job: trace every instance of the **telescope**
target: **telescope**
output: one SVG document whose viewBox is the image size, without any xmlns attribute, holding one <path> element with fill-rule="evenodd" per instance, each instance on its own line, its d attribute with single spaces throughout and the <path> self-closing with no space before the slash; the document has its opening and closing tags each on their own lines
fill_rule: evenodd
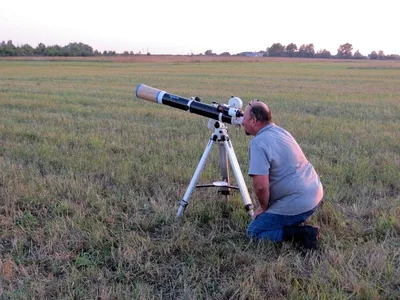
<svg viewBox="0 0 400 300">
<path fill-rule="evenodd" d="M 215 103 L 211 104 L 207 104 L 200 102 L 198 98 L 187 98 L 171 94 L 166 92 L 143 84 L 139 84 L 136 89 L 136 96 L 141 99 L 157 103 L 166 105 L 210 118 L 208 128 L 214 127 L 214 131 L 209 140 L 194 174 L 184 195 L 180 202 L 180 206 L 176 217 L 180 217 L 187 205 L 194 188 L 211 187 L 218 187 L 221 194 L 228 196 L 230 189 L 236 189 L 240 190 L 243 200 L 245 210 L 250 214 L 251 218 L 254 218 L 254 212 L 252 203 L 235 153 L 225 123 L 235 125 L 241 126 L 243 121 L 242 101 L 240 98 L 232 96 L 229 100 L 228 105 Z M 196 185 L 198 179 L 203 169 L 209 154 L 215 142 L 219 147 L 219 164 L 221 181 L 216 181 L 211 184 Z M 229 179 L 228 160 L 231 164 L 232 169 L 237 181 L 238 187 L 231 185 Z"/>
<path fill-rule="evenodd" d="M 136 89 L 136 96 L 141 99 L 173 107 L 216 120 L 224 123 L 241 126 L 243 120 L 242 101 L 240 98 L 232 96 L 228 101 L 228 105 L 224 104 L 216 104 L 218 103 L 209 104 L 203 103 L 195 99 L 191 99 L 171 94 L 161 90 L 142 84 L 139 84 Z"/>
</svg>

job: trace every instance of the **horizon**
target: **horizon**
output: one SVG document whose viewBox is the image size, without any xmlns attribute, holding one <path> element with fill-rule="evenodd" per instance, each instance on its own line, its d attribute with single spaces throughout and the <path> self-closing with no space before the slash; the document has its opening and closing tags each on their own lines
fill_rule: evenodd
<svg viewBox="0 0 400 300">
<path fill-rule="evenodd" d="M 184 53 L 180 52 L 176 53 L 152 53 L 148 48 L 144 51 L 133 52 L 128 50 L 121 51 L 117 51 L 111 48 L 107 50 L 100 50 L 95 48 L 91 45 L 84 43 L 86 42 L 78 41 L 70 42 L 64 45 L 56 44 L 48 44 L 41 42 L 37 43 L 36 45 L 32 45 L 28 43 L 14 43 L 14 40 L 10 39 L 0 40 L 0 42 L 5 42 L 12 41 L 13 45 L 17 47 L 21 47 L 27 44 L 35 49 L 39 44 L 43 44 L 47 47 L 57 46 L 64 47 L 72 43 L 81 43 L 86 45 L 92 47 L 93 51 L 97 51 L 102 54 L 105 51 L 109 52 L 110 51 L 115 51 L 119 55 L 123 54 L 126 51 L 130 53 L 131 52 L 135 55 L 145 55 L 148 53 L 152 55 L 186 56 L 197 55 L 206 55 L 205 52 L 213 49 L 208 49 L 204 52 L 196 53 Z M 213 55 L 220 55 L 224 53 L 228 53 L 231 55 L 239 55 L 243 53 L 252 53 L 267 52 L 268 47 L 265 49 L 254 51 L 250 50 L 238 52 L 232 52 L 228 51 L 218 52 L 213 51 Z M 361 50 L 360 52 L 362 55 L 367 56 L 374 52 L 379 53 L 379 51 L 383 51 L 384 55 L 400 55 L 397 53 L 387 53 L 382 50 L 373 50 L 369 53 L 363 53 Z M 331 55 L 334 56 L 336 55 L 338 50 L 341 45 L 339 45 L 335 52 L 330 51 Z M 316 50 L 314 46 L 315 53 L 324 50 L 330 50 L 325 48 L 317 49 Z M 360 50 L 355 50 L 354 45 L 353 45 L 353 54 Z M 295 45 L 299 48 L 304 44 Z M 287 45 L 281 44 L 286 48 Z"/>
</svg>

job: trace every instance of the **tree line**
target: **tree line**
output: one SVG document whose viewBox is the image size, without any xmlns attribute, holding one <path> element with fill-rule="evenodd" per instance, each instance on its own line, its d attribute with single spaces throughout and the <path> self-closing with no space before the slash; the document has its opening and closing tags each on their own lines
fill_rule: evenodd
<svg viewBox="0 0 400 300">
<path fill-rule="evenodd" d="M 313 44 L 302 44 L 299 48 L 296 44 L 292 43 L 285 46 L 280 43 L 274 43 L 264 51 L 264 50 L 256 52 L 245 52 L 239 53 L 236 55 L 247 56 L 279 57 L 289 57 L 312 58 L 324 58 L 329 59 L 329 58 L 352 59 L 385 59 L 398 60 L 400 59 L 400 55 L 394 54 L 385 55 L 383 51 L 373 51 L 365 56 L 358 50 L 353 53 L 353 45 L 349 43 L 342 44 L 337 48 L 337 53 L 333 54 L 329 50 L 324 49 L 316 51 Z M 211 50 L 207 50 L 204 54 L 207 55 L 218 55 Z M 232 55 L 228 52 L 224 52 L 219 55 L 226 56 Z"/>
<path fill-rule="evenodd" d="M 249 56 L 290 57 L 315 58 L 331 58 L 354 59 L 400 59 L 400 55 L 394 54 L 385 55 L 383 51 L 373 51 L 366 55 L 362 54 L 358 50 L 353 53 L 353 44 L 346 43 L 339 46 L 336 54 L 331 54 L 331 52 L 325 49 L 316 51 L 313 44 L 303 44 L 298 48 L 296 44 L 292 43 L 285 46 L 280 43 L 274 43 L 265 50 L 254 52 L 243 52 L 234 55 Z M 113 50 L 100 52 L 88 45 L 80 42 L 78 43 L 74 42 L 64 46 L 55 45 L 49 46 L 40 43 L 34 48 L 28 44 L 24 44 L 20 46 L 15 46 L 11 40 L 6 42 L 2 41 L 0 45 L 0 56 L 70 56 L 75 57 L 79 56 L 83 57 L 87 56 L 91 56 L 142 55 L 141 51 L 136 54 L 131 51 L 125 51 L 122 53 L 117 53 Z M 204 54 L 205 55 L 218 55 L 211 50 L 207 50 Z M 227 56 L 232 55 L 228 52 L 222 52 L 219 56 Z M 149 51 L 145 55 L 151 55 Z M 201 52 L 199 55 L 204 55 Z"/>
<path fill-rule="evenodd" d="M 325 49 L 317 51 L 316 52 L 313 44 L 302 44 L 299 48 L 295 43 L 291 43 L 286 46 L 279 43 L 275 43 L 268 47 L 263 55 L 263 56 L 280 57 L 294 57 L 317 58 L 330 58 L 353 59 L 367 59 L 365 58 L 374 59 L 400 59 L 400 56 L 395 54 L 385 55 L 383 51 L 373 51 L 366 55 L 363 54 L 358 50 L 353 53 L 353 45 L 349 43 L 346 43 L 339 46 L 336 54 L 331 54 L 331 52 Z"/>
<path fill-rule="evenodd" d="M 99 56 L 103 55 L 108 56 L 113 56 L 118 54 L 114 51 L 103 51 L 102 53 L 97 50 L 93 50 L 91 46 L 80 42 L 78 43 L 74 42 L 69 44 L 65 46 L 61 46 L 57 45 L 47 46 L 42 43 L 40 43 L 34 48 L 28 44 L 26 44 L 19 46 L 15 46 L 11 40 L 7 41 L 9 42 L 2 41 L 0 45 L 0 56 L 66 56 L 79 57 Z"/>
</svg>

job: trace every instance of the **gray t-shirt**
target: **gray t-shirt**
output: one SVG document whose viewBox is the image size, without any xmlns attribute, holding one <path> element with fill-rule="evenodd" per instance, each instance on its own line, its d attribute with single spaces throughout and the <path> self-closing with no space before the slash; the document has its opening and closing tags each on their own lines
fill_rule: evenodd
<svg viewBox="0 0 400 300">
<path fill-rule="evenodd" d="M 249 150 L 250 162 L 249 175 L 269 175 L 270 183 L 270 194 L 269 207 L 266 212 L 284 215 L 297 215 L 308 211 L 315 207 L 322 199 L 323 195 L 323 189 L 319 178 L 311 163 L 307 160 L 300 147 L 296 141 L 289 132 L 273 123 L 270 123 L 258 132 L 256 136 L 252 139 Z"/>
</svg>

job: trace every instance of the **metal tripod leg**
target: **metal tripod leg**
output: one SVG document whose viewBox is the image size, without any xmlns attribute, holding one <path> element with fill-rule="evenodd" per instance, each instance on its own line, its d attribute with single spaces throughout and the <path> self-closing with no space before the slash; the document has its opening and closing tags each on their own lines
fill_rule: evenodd
<svg viewBox="0 0 400 300">
<path fill-rule="evenodd" d="M 210 152 L 214 143 L 215 142 L 211 139 L 210 139 L 207 145 L 198 165 L 193 176 L 187 189 L 182 200 L 181 200 L 179 209 L 178 210 L 177 217 L 180 217 L 187 205 L 191 195 L 200 175 Z"/>
<path fill-rule="evenodd" d="M 226 152 L 224 143 L 223 142 L 219 142 L 219 153 L 220 171 L 221 181 L 226 182 L 229 186 L 230 184 L 229 176 L 228 157 L 227 152 Z M 217 191 L 220 193 L 225 196 L 226 196 L 226 200 L 229 200 L 230 188 L 225 186 L 223 186 Z"/>
<path fill-rule="evenodd" d="M 235 153 L 232 144 L 230 140 L 226 140 L 223 142 L 231 164 L 231 166 L 241 193 L 246 211 L 248 211 L 252 219 L 254 218 L 254 214 L 253 207 L 248 190 L 246 185 Z"/>
</svg>

